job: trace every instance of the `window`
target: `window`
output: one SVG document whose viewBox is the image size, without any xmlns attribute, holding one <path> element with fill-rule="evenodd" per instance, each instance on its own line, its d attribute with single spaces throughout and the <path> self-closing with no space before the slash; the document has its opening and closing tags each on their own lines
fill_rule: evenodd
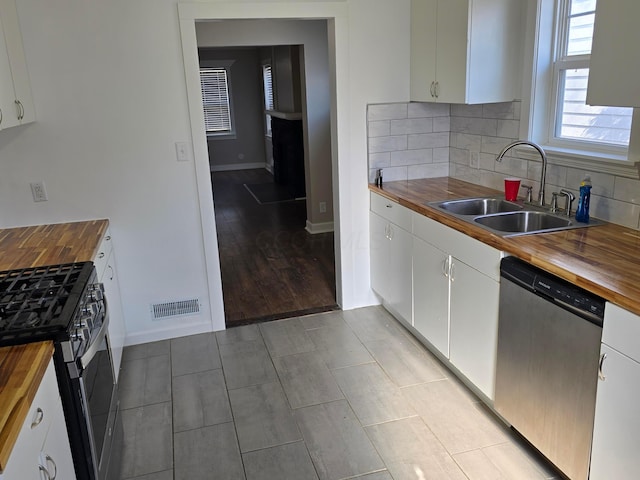
<svg viewBox="0 0 640 480">
<path fill-rule="evenodd" d="M 264 102 L 265 111 L 274 110 L 275 108 L 274 99 L 273 84 L 272 69 L 271 65 L 262 65 L 263 82 Z M 265 131 L 267 136 L 272 136 L 271 125 L 271 116 L 265 112 Z"/>
<path fill-rule="evenodd" d="M 556 32 L 556 53 L 553 71 L 556 96 L 554 115 L 551 120 L 550 143 L 558 145 L 575 146 L 582 143 L 584 148 L 604 148 L 608 147 L 626 149 L 629 143 L 633 109 L 627 108 L 586 105 L 586 99 L 592 38 L 595 16 L 596 0 L 558 0 Z"/>
<path fill-rule="evenodd" d="M 205 126 L 207 135 L 216 135 L 233 134 L 233 129 L 230 96 L 228 78 L 228 73 L 226 68 L 200 68 L 200 76 L 205 122 Z"/>
</svg>

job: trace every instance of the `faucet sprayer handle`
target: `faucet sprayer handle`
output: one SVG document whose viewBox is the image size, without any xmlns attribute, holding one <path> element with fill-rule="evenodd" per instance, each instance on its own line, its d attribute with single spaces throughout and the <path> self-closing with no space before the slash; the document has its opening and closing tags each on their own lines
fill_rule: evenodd
<svg viewBox="0 0 640 480">
<path fill-rule="evenodd" d="M 572 192 L 562 189 L 564 190 L 560 190 L 559 195 L 567 196 L 566 197 L 566 207 L 565 212 L 566 216 L 570 216 L 571 214 L 571 209 L 573 200 L 575 200 L 575 196 Z"/>
<path fill-rule="evenodd" d="M 533 186 L 523 184 L 522 183 L 521 188 L 525 188 L 527 190 L 526 197 L 526 201 L 529 203 L 533 202 L 532 201 L 532 194 Z"/>
</svg>

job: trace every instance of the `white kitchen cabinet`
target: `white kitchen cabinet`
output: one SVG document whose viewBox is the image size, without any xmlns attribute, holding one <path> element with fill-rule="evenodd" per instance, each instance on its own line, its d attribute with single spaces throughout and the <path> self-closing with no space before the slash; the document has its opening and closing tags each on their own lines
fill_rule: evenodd
<svg viewBox="0 0 640 480">
<path fill-rule="evenodd" d="M 46 469 L 50 478 L 72 480 L 76 479 L 60 396 L 58 391 L 56 376 L 52 359 L 51 360 L 30 408 L 7 463 L 7 467 L 0 476 L 0 480 L 39 480 L 46 479 L 46 473 L 41 469 Z"/>
<path fill-rule="evenodd" d="M 637 341 L 640 336 L 640 317 L 608 302 L 605 308 L 605 314 L 601 352 L 601 367 L 602 377 L 598 383 L 590 473 L 590 480 L 628 480 L 637 478 L 640 470 L 640 459 L 637 448 L 640 443 L 640 411 L 637 406 L 640 393 L 640 346 Z"/>
<path fill-rule="evenodd" d="M 371 247 L 371 282 L 373 290 L 381 296 L 386 307 L 412 325 L 412 257 L 411 214 L 410 210 L 375 193 L 371 193 L 370 231 Z"/>
<path fill-rule="evenodd" d="M 1 117 L 0 129 L 33 122 L 35 118 L 35 111 L 31 93 L 30 82 L 26 65 L 15 0 L 0 0 L 0 113 Z"/>
<path fill-rule="evenodd" d="M 413 231 L 415 236 L 413 265 L 414 277 L 414 327 L 430 343 L 435 347 L 473 384 L 491 400 L 494 396 L 499 294 L 499 266 L 502 255 L 500 251 L 436 221 L 414 212 Z"/>
<path fill-rule="evenodd" d="M 449 281 L 448 277 L 449 265 L 449 255 L 418 237 L 413 238 L 413 252 L 414 328 L 447 358 L 449 357 Z"/>
<path fill-rule="evenodd" d="M 471 104 L 510 101 L 517 97 L 519 77 L 515 73 L 520 67 L 520 47 L 522 35 L 521 22 L 521 0 L 411 0 L 410 97 L 412 101 L 420 101 Z"/>
<path fill-rule="evenodd" d="M 638 27 L 638 20 L 640 16 L 640 3 L 636 0 L 598 0 L 596 10 L 587 95 L 587 104 L 592 105 L 635 107 L 640 107 L 640 84 L 638 80 L 640 73 L 640 50 L 636 47 L 640 41 L 640 31 Z"/>
<path fill-rule="evenodd" d="M 115 379 L 118 380 L 126 332 L 122 307 L 120 291 L 116 267 L 116 260 L 111 233 L 107 230 L 99 247 L 94 262 L 98 279 L 104 286 L 110 323 L 108 332 L 113 358 Z"/>
</svg>

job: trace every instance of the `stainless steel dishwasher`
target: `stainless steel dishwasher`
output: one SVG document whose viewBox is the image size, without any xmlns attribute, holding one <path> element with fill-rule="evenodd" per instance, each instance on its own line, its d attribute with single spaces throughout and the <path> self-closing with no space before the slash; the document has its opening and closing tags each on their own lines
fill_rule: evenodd
<svg viewBox="0 0 640 480">
<path fill-rule="evenodd" d="M 497 412 L 571 480 L 586 480 L 588 476 L 599 362 L 599 355 L 605 303 L 603 299 L 513 257 L 505 257 L 501 264 L 501 274 L 495 398 L 494 406 Z"/>
</svg>

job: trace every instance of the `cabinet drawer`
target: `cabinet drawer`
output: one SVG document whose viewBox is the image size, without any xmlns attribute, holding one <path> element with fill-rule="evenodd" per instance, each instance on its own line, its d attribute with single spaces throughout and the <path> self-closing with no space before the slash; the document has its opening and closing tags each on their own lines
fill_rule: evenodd
<svg viewBox="0 0 640 480">
<path fill-rule="evenodd" d="M 93 260 L 96 270 L 98 280 L 102 279 L 112 248 L 112 243 L 110 230 L 107 228 L 101 243 L 96 254 L 95 258 Z"/>
<path fill-rule="evenodd" d="M 370 199 L 370 209 L 387 220 L 397 225 L 407 231 L 411 232 L 412 210 L 402 206 L 395 202 L 375 193 L 371 192 Z"/>
<path fill-rule="evenodd" d="M 640 362 L 640 344 L 637 339 L 640 338 L 640 317 L 614 304 L 607 302 L 605 306 L 605 312 L 602 338 L 602 342 L 614 348 L 638 362 Z"/>
<path fill-rule="evenodd" d="M 458 231 L 413 211 L 413 234 L 439 249 L 450 254 L 473 268 L 495 280 L 499 280 L 499 269 L 502 252 Z"/>
</svg>

